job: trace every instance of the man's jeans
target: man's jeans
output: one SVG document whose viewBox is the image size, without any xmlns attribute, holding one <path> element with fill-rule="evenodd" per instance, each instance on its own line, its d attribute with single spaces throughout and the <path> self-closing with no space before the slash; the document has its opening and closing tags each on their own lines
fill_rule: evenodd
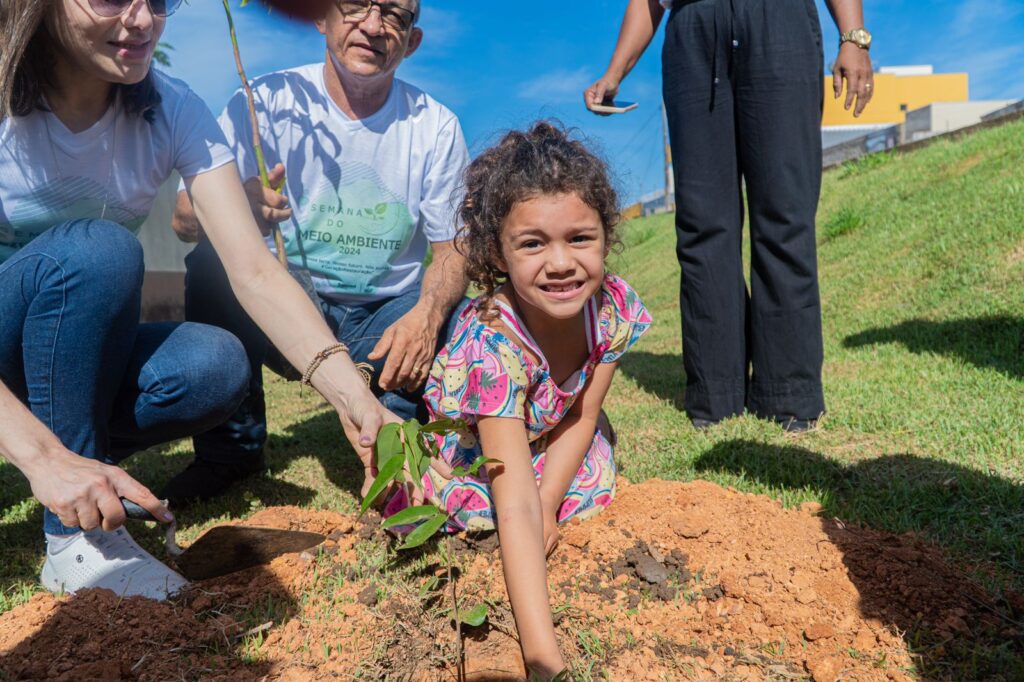
<svg viewBox="0 0 1024 682">
<path fill-rule="evenodd" d="M 222 425 L 194 438 L 196 457 L 213 462 L 231 464 L 260 456 L 267 436 L 262 370 L 264 364 L 285 377 L 296 374 L 273 347 L 265 335 L 245 313 L 232 292 L 222 265 L 208 241 L 202 241 L 186 259 L 186 320 L 223 327 L 241 340 L 249 357 L 251 376 L 248 397 L 238 411 Z M 388 327 L 410 310 L 419 300 L 419 288 L 393 298 L 373 303 L 349 305 L 319 299 L 319 305 L 328 325 L 338 339 L 349 347 L 353 362 L 369 362 L 373 367 L 372 389 L 383 405 L 403 419 L 426 417 L 421 390 L 412 393 L 401 390 L 384 392 L 376 383 L 387 358 L 371 361 L 367 357 Z M 449 339 L 460 306 L 450 317 L 436 344 L 438 348 Z"/>
<path fill-rule="evenodd" d="M 128 230 L 110 221 L 82 220 L 56 225 L 0 265 L 0 379 L 73 453 L 112 464 L 143 448 L 205 431 L 231 415 L 243 399 L 249 380 L 249 368 L 240 341 L 220 328 L 188 323 L 139 324 L 143 264 L 141 245 Z M 46 533 L 69 534 L 78 529 L 63 526 L 49 509 L 43 518 Z"/>
</svg>

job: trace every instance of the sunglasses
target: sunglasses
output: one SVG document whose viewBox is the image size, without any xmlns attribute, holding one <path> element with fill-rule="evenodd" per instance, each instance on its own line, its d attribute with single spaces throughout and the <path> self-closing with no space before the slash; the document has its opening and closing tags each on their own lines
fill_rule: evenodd
<svg viewBox="0 0 1024 682">
<path fill-rule="evenodd" d="M 109 18 L 120 16 L 133 5 L 135 0 L 89 0 L 89 4 L 93 12 L 100 16 Z M 182 0 L 146 0 L 152 14 L 159 17 L 167 17 L 174 13 L 182 4 Z"/>
</svg>

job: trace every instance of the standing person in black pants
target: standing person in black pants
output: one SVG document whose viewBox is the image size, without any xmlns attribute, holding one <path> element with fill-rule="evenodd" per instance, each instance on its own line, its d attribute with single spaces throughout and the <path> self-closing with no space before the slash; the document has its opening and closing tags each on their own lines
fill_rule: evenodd
<svg viewBox="0 0 1024 682">
<path fill-rule="evenodd" d="M 630 0 L 607 73 L 583 93 L 588 108 L 614 98 L 621 82 L 642 55 L 660 22 L 666 6 L 670 6 L 663 52 L 664 97 L 673 156 L 676 194 L 677 256 L 681 266 L 680 299 L 686 384 L 685 408 L 693 424 L 700 429 L 747 410 L 795 432 L 810 429 L 825 410 L 821 379 L 823 353 L 815 239 L 815 217 L 821 182 L 822 40 L 815 0 Z M 845 106 L 859 116 L 872 94 L 872 71 L 868 50 L 871 35 L 863 28 L 862 0 L 826 0 L 842 37 L 833 70 L 835 98 L 846 88 Z M 751 270 L 749 294 L 744 279 L 742 258 L 743 186 L 750 212 Z"/>
</svg>

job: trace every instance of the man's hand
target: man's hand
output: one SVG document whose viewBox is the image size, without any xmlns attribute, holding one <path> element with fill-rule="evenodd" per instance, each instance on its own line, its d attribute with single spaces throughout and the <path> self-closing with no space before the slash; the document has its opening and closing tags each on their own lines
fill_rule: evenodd
<svg viewBox="0 0 1024 682">
<path fill-rule="evenodd" d="M 873 95 L 873 72 L 869 52 L 851 42 L 844 42 L 840 47 L 839 54 L 833 66 L 833 79 L 834 95 L 837 100 L 842 94 L 845 80 L 846 92 L 846 98 L 844 104 L 844 110 L 850 110 L 856 100 L 853 115 L 858 118 Z"/>
<path fill-rule="evenodd" d="M 42 504 L 56 514 L 65 526 L 91 530 L 102 526 L 105 531 L 112 531 L 123 525 L 126 517 L 120 498 L 125 498 L 135 502 L 148 511 L 158 520 L 169 522 L 175 518 L 162 503 L 145 487 L 120 468 L 82 457 L 70 451 L 63 451 L 49 455 L 38 470 L 26 470 L 33 494 Z"/>
<path fill-rule="evenodd" d="M 585 106 L 595 114 L 603 116 L 607 116 L 610 114 L 603 112 L 597 112 L 593 111 L 593 106 L 612 101 L 619 91 L 620 81 L 607 74 L 587 88 L 583 93 Z"/>
<path fill-rule="evenodd" d="M 292 210 L 288 205 L 288 199 L 281 193 L 272 188 L 279 188 L 285 176 L 285 167 L 279 163 L 267 172 L 271 188 L 263 187 L 259 177 L 248 178 L 243 184 L 252 211 L 261 232 L 265 236 L 270 234 L 273 225 L 289 219 L 292 215 Z"/>
<path fill-rule="evenodd" d="M 378 384 L 386 391 L 402 387 L 408 390 L 414 390 L 420 386 L 428 375 L 433 358 L 442 321 L 437 311 L 428 309 L 424 306 L 418 304 L 387 328 L 378 342 L 368 356 L 369 360 L 378 360 L 386 356 L 387 360 L 378 378 Z"/>
</svg>

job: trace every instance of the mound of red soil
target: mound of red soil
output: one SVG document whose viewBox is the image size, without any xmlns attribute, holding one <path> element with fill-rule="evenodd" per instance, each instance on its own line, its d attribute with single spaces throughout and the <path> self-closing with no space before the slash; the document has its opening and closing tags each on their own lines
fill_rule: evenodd
<svg viewBox="0 0 1024 682">
<path fill-rule="evenodd" d="M 946 561 L 941 550 L 918 539 L 847 527 L 815 515 L 815 505 L 785 511 L 777 502 L 704 483 L 647 482 L 633 486 L 622 480 L 617 501 L 599 517 L 563 528 L 561 544 L 549 563 L 551 599 L 564 651 L 577 665 L 621 679 L 727 679 L 904 680 L 911 669 L 931 678 L 961 652 L 1001 642 L 1021 654 L 1020 603 L 998 602 Z M 161 604 L 96 590 L 63 599 L 41 594 L 0 618 L 0 677 L 64 679 L 274 678 L 303 679 L 361 675 L 368 678 L 438 679 L 451 677 L 456 649 L 444 566 L 425 566 L 405 554 L 386 566 L 368 547 L 385 539 L 377 528 L 330 512 L 277 508 L 255 514 L 246 524 L 323 532 L 331 537 L 316 554 L 282 556 L 269 565 L 198 584 L 173 604 Z M 486 624 L 464 628 L 467 673 L 475 679 L 518 679 L 524 674 L 493 536 L 489 541 L 452 542 L 460 572 L 456 585 L 464 608 L 484 600 L 492 604 Z M 909 653 L 910 632 L 919 654 Z"/>
</svg>

